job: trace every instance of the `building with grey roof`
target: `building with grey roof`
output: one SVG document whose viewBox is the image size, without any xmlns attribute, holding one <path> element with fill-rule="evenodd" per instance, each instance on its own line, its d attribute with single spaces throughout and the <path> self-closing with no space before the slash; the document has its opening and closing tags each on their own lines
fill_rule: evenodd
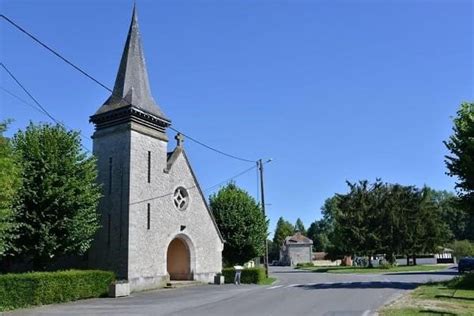
<svg viewBox="0 0 474 316">
<path fill-rule="evenodd" d="M 216 273 L 221 272 L 223 240 L 212 214 L 209 209 L 184 149 L 182 135 L 176 135 L 176 145 L 169 153 L 166 129 L 172 124 L 152 97 L 141 40 L 136 10 L 135 7 L 112 94 L 89 120 L 96 126 L 93 136 L 93 152 L 97 159 L 99 175 L 97 180 L 102 184 L 103 196 L 99 204 L 102 227 L 97 234 L 89 254 L 89 267 L 115 271 L 119 280 L 128 280 L 132 291 L 150 289 L 160 287 L 170 280 L 189 280 L 212 281 Z"/>
<path fill-rule="evenodd" d="M 292 236 L 286 237 L 280 249 L 280 264 L 293 266 L 299 263 L 305 263 L 312 262 L 312 249 L 313 241 L 310 239 L 304 236 L 299 232 L 297 232 Z"/>
</svg>

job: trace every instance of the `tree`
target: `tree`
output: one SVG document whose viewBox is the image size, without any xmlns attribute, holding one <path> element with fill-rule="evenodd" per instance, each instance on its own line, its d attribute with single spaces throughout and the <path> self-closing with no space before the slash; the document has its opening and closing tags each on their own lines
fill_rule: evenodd
<svg viewBox="0 0 474 316">
<path fill-rule="evenodd" d="M 412 256 L 414 265 L 416 265 L 416 254 L 422 254 L 436 252 L 437 248 L 446 242 L 449 236 L 449 228 L 442 220 L 440 208 L 434 202 L 430 191 L 426 186 L 422 189 L 418 189 L 414 187 L 405 187 L 408 193 L 403 200 L 400 201 L 399 214 L 400 221 L 397 227 L 397 231 L 400 242 L 400 252 L 407 254 L 407 265 L 409 261 L 408 255 Z"/>
<path fill-rule="evenodd" d="M 298 231 L 303 235 L 306 235 L 306 230 L 304 224 L 300 218 L 297 218 L 294 228 L 295 232 Z"/>
<path fill-rule="evenodd" d="M 344 241 L 345 245 L 341 250 L 349 254 L 357 254 L 369 257 L 369 266 L 372 266 L 370 258 L 382 248 L 381 242 L 380 221 L 380 201 L 381 189 L 383 185 L 379 179 L 374 184 L 370 184 L 365 180 L 358 183 L 353 183 L 347 182 L 350 192 L 344 195 L 338 195 L 340 200 L 339 205 L 339 210 L 335 217 L 337 225 L 335 227 L 335 234 Z"/>
<path fill-rule="evenodd" d="M 324 219 L 320 219 L 322 220 L 317 220 L 312 223 L 308 229 L 307 233 L 307 237 L 313 241 L 313 251 L 322 252 L 326 251 L 330 247 L 331 243 L 329 239 L 329 236 L 332 232 L 327 224 Z"/>
<path fill-rule="evenodd" d="M 313 222 L 308 230 L 308 237 L 313 240 L 313 247 L 314 251 L 320 251 L 329 252 L 330 249 L 332 253 L 333 252 L 338 252 L 335 246 L 331 240 L 335 239 L 333 235 L 334 235 L 334 217 L 338 210 L 338 206 L 339 200 L 336 194 L 334 196 L 325 200 L 324 204 L 321 208 L 321 212 L 323 216 L 323 218 L 317 221 Z"/>
<path fill-rule="evenodd" d="M 467 239 L 474 240 L 474 213 L 470 213 L 466 211 L 462 204 L 462 200 L 453 193 L 446 191 L 437 191 L 430 188 L 430 192 L 434 203 L 440 208 L 442 220 L 447 224 L 454 240 L 462 240 Z"/>
<path fill-rule="evenodd" d="M 395 259 L 395 254 L 400 253 L 413 257 L 414 264 L 416 264 L 416 254 L 431 253 L 446 242 L 450 234 L 449 229 L 442 219 L 440 206 L 435 203 L 429 188 L 418 189 L 412 186 L 406 186 L 383 183 L 378 179 L 375 183 L 371 184 L 366 181 L 361 181 L 357 183 L 348 183 L 349 189 L 348 194 L 338 194 L 337 210 L 334 217 L 334 231 L 329 235 L 332 246 L 328 247 L 330 256 L 334 257 L 342 254 L 361 255 L 369 257 L 369 267 L 371 264 L 370 257 L 378 253 L 384 253 L 388 261 L 393 263 Z"/>
<path fill-rule="evenodd" d="M 18 227 L 18 224 L 15 220 L 15 213 L 13 208 L 14 200 L 21 183 L 21 170 L 10 142 L 3 134 L 6 131 L 9 121 L 0 122 L 0 258 L 4 256 L 7 250 L 9 250 L 12 246 L 12 242 L 15 236 L 15 231 Z"/>
<path fill-rule="evenodd" d="M 474 244 L 470 242 L 467 240 L 462 240 L 460 241 L 455 241 L 451 244 L 449 246 L 453 251 L 453 255 L 458 259 L 462 258 L 463 257 L 474 256 Z"/>
<path fill-rule="evenodd" d="M 474 103 L 468 103 L 466 102 L 461 104 L 460 108 L 457 112 L 457 115 L 454 119 L 453 133 L 448 140 L 443 142 L 451 154 L 445 156 L 445 162 L 448 169 L 447 175 L 457 177 L 456 188 L 460 196 L 464 202 L 464 207 L 473 214 L 474 212 Z"/>
<path fill-rule="evenodd" d="M 245 191 L 239 188 L 233 183 L 229 183 L 228 185 L 219 190 L 219 192 L 210 196 L 210 206 L 220 230 L 226 243 L 223 252 L 224 264 L 229 265 L 246 262 L 251 259 L 260 256 L 264 254 L 268 223 L 260 207 L 255 200 Z"/>
<path fill-rule="evenodd" d="M 79 132 L 68 131 L 61 125 L 52 126 L 47 124 L 38 125 L 30 124 L 25 131 L 19 131 L 12 140 L 13 146 L 18 154 L 22 168 L 22 185 L 18 193 L 17 210 L 16 219 L 21 225 L 18 232 L 19 236 L 15 241 L 16 251 L 23 259 L 33 261 L 34 270 L 43 270 L 58 257 L 65 255 L 82 255 L 87 251 L 99 226 L 98 214 L 96 210 L 100 196 L 100 187 L 96 182 L 97 172 L 95 159 L 81 151 Z"/>
<path fill-rule="evenodd" d="M 273 239 L 272 246 L 269 251 L 272 255 L 272 257 L 277 257 L 279 258 L 280 249 L 286 237 L 291 236 L 294 234 L 295 229 L 293 225 L 282 217 L 280 217 L 277 222 L 275 230 Z"/>
<path fill-rule="evenodd" d="M 294 230 L 295 230 L 294 226 L 289 222 L 283 219 L 281 216 L 277 222 L 274 234 L 273 243 L 276 247 L 281 247 L 286 237 L 291 236 L 294 234 Z"/>
</svg>

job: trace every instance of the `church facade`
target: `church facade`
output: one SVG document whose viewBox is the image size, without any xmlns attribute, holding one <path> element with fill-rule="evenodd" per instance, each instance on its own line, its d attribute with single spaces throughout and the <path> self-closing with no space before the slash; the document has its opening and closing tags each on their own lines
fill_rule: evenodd
<svg viewBox="0 0 474 316">
<path fill-rule="evenodd" d="M 102 185 L 103 196 L 99 204 L 102 227 L 97 234 L 89 253 L 89 267 L 115 271 L 118 279 L 128 280 L 132 291 L 161 287 L 169 280 L 198 280 L 208 282 L 222 269 L 222 253 L 224 242 L 197 181 L 183 147 L 183 138 L 179 133 L 175 138 L 177 142 L 173 150 L 168 152 L 168 139 L 166 130 L 171 124 L 155 101 L 151 93 L 141 40 L 136 11 L 134 7 L 131 23 L 112 94 L 89 120 L 96 126 L 93 138 L 93 151 L 97 159 L 99 175 L 98 180 Z"/>
</svg>

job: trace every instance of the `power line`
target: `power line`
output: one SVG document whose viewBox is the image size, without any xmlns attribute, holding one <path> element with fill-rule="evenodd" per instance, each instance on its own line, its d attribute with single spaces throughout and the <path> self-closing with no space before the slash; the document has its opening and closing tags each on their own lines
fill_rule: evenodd
<svg viewBox="0 0 474 316">
<path fill-rule="evenodd" d="M 1 61 L 0 65 L 10 76 L 22 89 L 34 102 L 37 106 L 38 108 L 35 107 L 21 98 L 3 88 L 1 89 L 7 92 L 9 94 L 20 100 L 24 103 L 29 105 L 37 110 L 41 110 L 42 113 L 46 115 L 57 124 L 65 127 L 72 130 L 73 129 L 58 120 L 51 115 L 39 102 L 26 88 L 14 75 Z M 81 141 L 81 147 L 83 147 L 87 152 L 91 153 L 91 150 L 89 149 L 84 145 L 83 145 Z M 79 135 L 84 138 L 86 138 L 80 131 L 78 131 Z M 90 139 L 88 136 L 87 138 Z"/>
<path fill-rule="evenodd" d="M 7 89 L 1 86 L 0 85 L 0 90 L 1 90 L 5 93 L 16 99 L 22 103 L 32 108 L 42 114 L 46 115 L 46 113 L 44 112 L 39 108 L 23 99 Z"/>
<path fill-rule="evenodd" d="M 39 44 L 79 72 L 103 88 L 112 93 L 112 95 L 126 101 L 123 97 L 118 95 L 114 95 L 114 91 L 88 73 L 63 56 L 58 52 L 43 42 L 20 26 L 10 19 L 4 15 L 0 13 L 0 17 L 4 18 L 8 22 L 16 28 Z M 210 150 L 225 156 L 238 160 L 252 163 L 256 163 L 256 160 L 252 160 L 243 158 L 233 155 L 224 152 L 208 145 L 188 135 L 187 135 L 172 127 L 168 127 L 172 130 L 181 134 L 192 141 Z"/>
<path fill-rule="evenodd" d="M 206 148 L 213 151 L 225 156 L 238 160 L 242 161 L 247 162 L 255 163 L 256 161 L 243 158 L 232 155 L 219 150 L 203 143 L 195 139 L 188 135 L 187 135 L 180 131 L 170 126 L 169 128 L 174 131 L 181 134 L 185 137 Z"/>
<path fill-rule="evenodd" d="M 61 123 L 54 118 L 29 92 L 19 81 L 10 71 L 1 61 L 0 64 L 0 65 L 10 76 L 22 89 L 45 114 L 56 123 L 61 125 Z"/>
<path fill-rule="evenodd" d="M 241 176 L 257 167 L 256 165 L 242 171 L 235 175 L 227 179 L 207 188 L 202 191 L 206 192 L 224 184 L 229 182 L 234 179 L 240 176 Z M 156 196 L 150 198 L 137 201 L 130 203 L 130 205 L 134 205 L 159 199 L 169 196 L 174 195 L 174 192 L 170 192 L 162 195 Z M 187 190 L 190 190 L 198 188 L 197 184 L 189 187 L 186 187 Z"/>
<path fill-rule="evenodd" d="M 29 37 L 42 46 L 62 60 L 81 73 L 93 81 L 107 90 L 111 91 L 112 93 L 112 90 L 93 77 L 83 70 L 67 59 L 50 47 L 41 41 L 36 37 L 11 20 L 7 17 L 1 13 L 0 17 L 4 18 L 4 19 L 16 28 Z"/>
</svg>

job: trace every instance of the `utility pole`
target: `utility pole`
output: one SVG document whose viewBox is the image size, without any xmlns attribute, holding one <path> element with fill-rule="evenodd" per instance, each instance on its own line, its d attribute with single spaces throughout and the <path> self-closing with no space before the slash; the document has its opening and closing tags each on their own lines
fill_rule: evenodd
<svg viewBox="0 0 474 316">
<path fill-rule="evenodd" d="M 265 220 L 266 220 L 265 204 L 264 191 L 263 165 L 262 160 L 262 159 L 258 159 L 258 163 L 260 174 L 260 182 L 261 200 L 262 210 Z M 267 279 L 268 277 L 268 247 L 267 236 L 265 236 L 265 248 L 264 261 L 265 273 Z M 271 160 L 271 159 L 267 161 L 268 162 L 272 161 Z"/>
</svg>

